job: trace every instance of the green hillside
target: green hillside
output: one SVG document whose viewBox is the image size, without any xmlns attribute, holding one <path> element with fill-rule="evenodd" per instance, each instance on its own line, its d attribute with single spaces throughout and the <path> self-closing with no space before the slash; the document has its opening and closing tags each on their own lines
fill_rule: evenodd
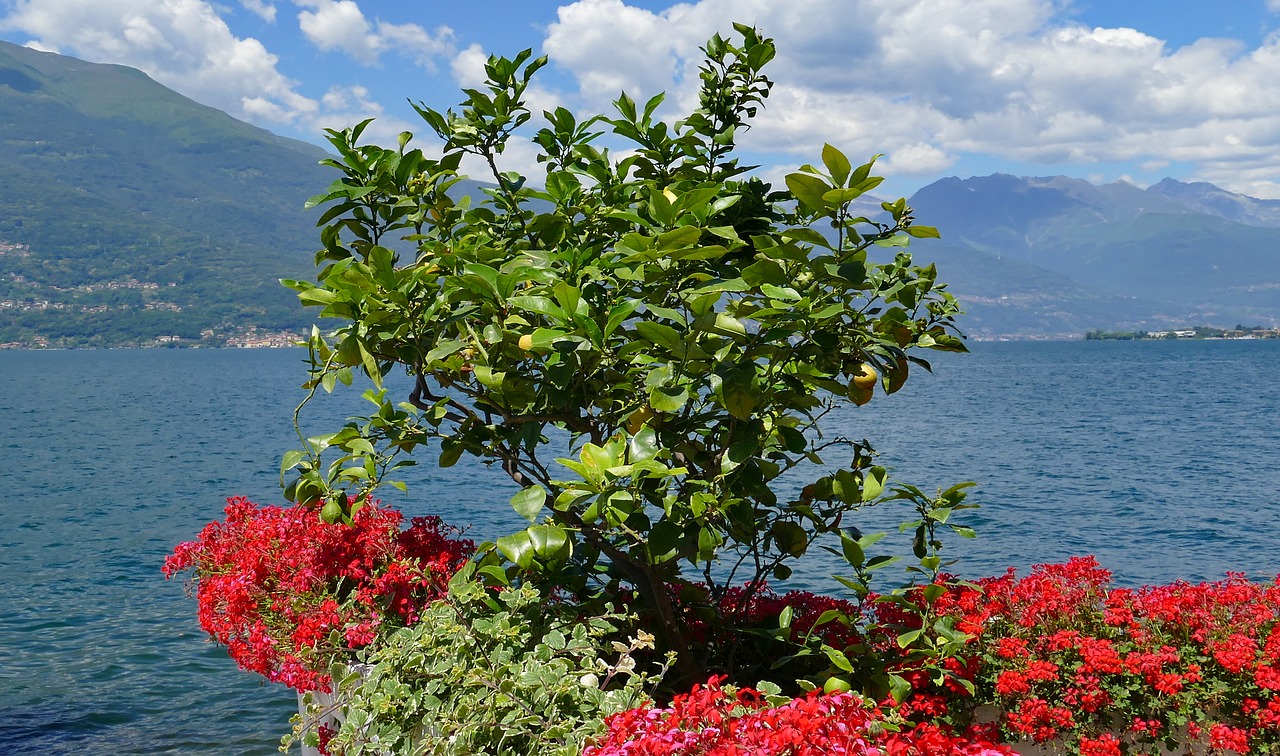
<svg viewBox="0 0 1280 756">
<path fill-rule="evenodd" d="M 194 340 L 212 329 L 218 338 L 252 328 L 275 331 L 301 329 L 310 321 L 276 279 L 309 274 L 315 241 L 314 216 L 302 210 L 304 200 L 333 180 L 329 170 L 317 165 L 326 153 L 313 145 L 281 138 L 173 93 L 134 69 L 100 65 L 0 42 L 0 165 L 6 177 L 0 185 L 0 341 L 57 346 L 144 344 L 172 335 Z"/>
</svg>

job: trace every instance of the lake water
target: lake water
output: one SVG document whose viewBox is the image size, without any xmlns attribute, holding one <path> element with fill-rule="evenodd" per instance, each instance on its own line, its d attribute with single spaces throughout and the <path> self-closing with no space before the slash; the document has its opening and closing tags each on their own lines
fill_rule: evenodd
<svg viewBox="0 0 1280 756">
<path fill-rule="evenodd" d="M 0 754 L 271 754 L 296 704 L 292 692 L 241 672 L 201 634 L 182 584 L 163 580 L 159 567 L 175 543 L 193 538 L 205 522 L 220 517 L 224 497 L 244 493 L 260 503 L 278 502 L 277 461 L 296 442 L 289 419 L 304 372 L 302 352 L 293 350 L 0 352 L 0 655 Z M 980 482 L 971 499 L 985 507 L 968 518 L 980 538 L 949 545 L 958 573 L 972 577 L 1093 553 L 1126 584 L 1213 579 L 1232 569 L 1263 577 L 1279 569 L 1280 439 L 1280 341 L 1198 342 L 977 343 L 971 356 L 940 355 L 933 374 L 913 379 L 903 391 L 837 417 L 838 433 L 872 440 L 897 478 L 928 490 L 964 480 Z M 420 467 L 408 494 L 383 497 L 412 514 L 440 514 L 484 539 L 518 526 L 501 473 L 475 464 L 439 471 Z M 326 397 L 310 415 L 309 432 L 333 427 L 360 402 L 350 397 Z M 792 582 L 834 593 L 833 563 L 815 559 Z M 858 525 L 887 527 L 906 517 L 904 512 L 877 510 Z"/>
</svg>

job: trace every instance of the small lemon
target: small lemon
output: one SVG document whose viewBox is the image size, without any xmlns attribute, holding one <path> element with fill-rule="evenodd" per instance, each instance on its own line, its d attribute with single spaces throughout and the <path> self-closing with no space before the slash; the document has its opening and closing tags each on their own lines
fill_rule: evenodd
<svg viewBox="0 0 1280 756">
<path fill-rule="evenodd" d="M 827 679 L 823 687 L 823 692 L 827 694 L 847 692 L 851 690 L 851 684 L 846 680 L 842 678 L 833 676 Z"/>
<path fill-rule="evenodd" d="M 520 337 L 518 343 L 519 348 L 527 352 L 532 351 L 533 347 L 533 340 L 531 334 L 525 334 Z"/>
<path fill-rule="evenodd" d="M 878 375 L 875 370 L 870 364 L 862 363 L 857 374 L 853 377 L 852 381 L 855 386 L 860 389 L 867 390 L 873 389 L 878 381 Z"/>
<path fill-rule="evenodd" d="M 654 416 L 654 412 L 648 404 L 642 406 L 629 416 L 626 425 L 628 433 L 634 435 L 640 431 Z"/>
</svg>

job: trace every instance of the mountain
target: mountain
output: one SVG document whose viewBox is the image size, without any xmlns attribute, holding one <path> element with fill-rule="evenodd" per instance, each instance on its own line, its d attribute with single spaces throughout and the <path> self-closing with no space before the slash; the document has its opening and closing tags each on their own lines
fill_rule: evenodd
<svg viewBox="0 0 1280 756">
<path fill-rule="evenodd" d="M 1280 320 L 1280 203 L 1231 193 L 1206 183 L 1185 184 L 1169 178 L 1145 190 L 1122 181 L 1101 186 L 1065 177 L 1017 177 L 998 174 L 967 179 L 947 178 L 920 189 L 909 201 L 921 221 L 938 227 L 944 243 L 918 247 L 921 257 L 937 259 L 941 280 L 947 280 L 968 311 L 965 322 L 974 334 L 987 337 L 1031 335 L 1027 329 L 1043 329 L 1042 335 L 1068 335 L 1098 328 L 1106 330 L 1152 329 L 1199 324 L 1230 326 L 1240 323 L 1272 324 Z"/>
<path fill-rule="evenodd" d="M 135 69 L 92 63 L 0 42 L 0 166 L 6 175 L 0 189 L 0 342 L 46 343 L 57 346 L 145 343 L 173 336 L 199 340 L 202 331 L 299 330 L 310 320 L 276 279 L 308 275 L 317 241 L 314 213 L 302 211 L 306 198 L 324 189 L 334 178 L 332 171 L 317 164 L 327 153 L 313 145 L 276 136 L 170 91 Z"/>
<path fill-rule="evenodd" d="M 215 343 L 248 333 L 299 331 L 311 320 L 277 278 L 311 276 L 317 212 L 303 210 L 305 199 L 324 190 L 337 174 L 318 164 L 327 154 L 314 145 L 279 137 L 183 97 L 130 68 L 95 64 L 0 42 L 0 256 L 0 345 L 110 346 L 201 341 Z M 1100 186 L 1067 177 L 994 176 L 944 179 L 921 189 L 909 200 L 921 222 L 939 227 L 942 242 L 917 241 L 917 259 L 933 260 L 968 312 L 961 324 L 969 334 L 984 338 L 1076 336 L 1088 330 L 1133 330 L 1195 325 L 1273 324 L 1280 320 L 1280 201 L 1249 198 L 1206 183 L 1184 183 L 1169 179 L 1144 189 L 1122 182 Z"/>
</svg>

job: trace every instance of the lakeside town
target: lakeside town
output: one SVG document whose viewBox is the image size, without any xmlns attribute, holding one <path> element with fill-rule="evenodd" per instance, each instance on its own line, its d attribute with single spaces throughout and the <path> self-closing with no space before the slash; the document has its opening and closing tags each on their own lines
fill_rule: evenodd
<svg viewBox="0 0 1280 756">
<path fill-rule="evenodd" d="M 203 330 L 199 339 L 185 338 L 177 334 L 161 335 L 151 340 L 131 345 L 122 348 L 286 348 L 298 346 L 306 338 L 301 332 L 267 330 L 254 327 L 248 327 L 229 331 Z M 0 350 L 13 349 L 50 349 L 73 348 L 54 343 L 42 336 L 29 341 L 16 341 L 0 343 Z"/>
<path fill-rule="evenodd" d="M 1146 331 L 1112 332 L 1097 330 L 1087 332 L 1084 337 L 1087 340 L 1168 340 L 1189 339 L 1212 340 L 1247 340 L 1280 338 L 1280 328 L 1248 327 L 1238 325 L 1230 330 L 1206 326 L 1198 326 L 1186 329 Z"/>
</svg>

